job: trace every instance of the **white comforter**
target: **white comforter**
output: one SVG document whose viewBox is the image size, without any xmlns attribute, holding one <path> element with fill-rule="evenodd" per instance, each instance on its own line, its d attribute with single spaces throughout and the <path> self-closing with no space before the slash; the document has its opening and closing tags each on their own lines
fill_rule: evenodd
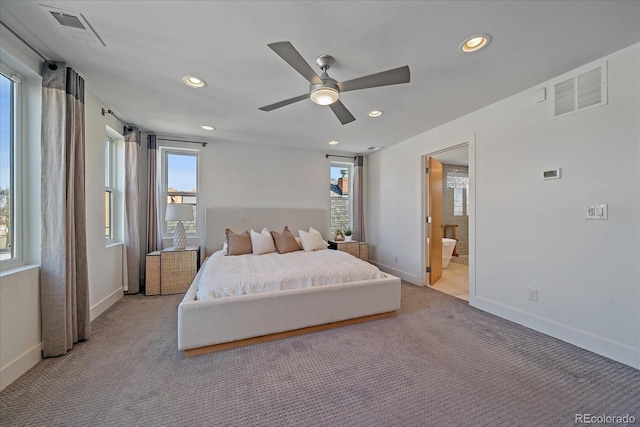
<svg viewBox="0 0 640 427">
<path fill-rule="evenodd" d="M 274 253 L 259 255 L 226 256 L 220 251 L 215 253 L 204 263 L 198 284 L 197 299 L 210 299 L 230 296 L 299 288 L 330 284 L 382 278 L 386 277 L 378 268 L 345 252 L 327 249 L 310 252 L 298 251 L 285 254 Z"/>
</svg>

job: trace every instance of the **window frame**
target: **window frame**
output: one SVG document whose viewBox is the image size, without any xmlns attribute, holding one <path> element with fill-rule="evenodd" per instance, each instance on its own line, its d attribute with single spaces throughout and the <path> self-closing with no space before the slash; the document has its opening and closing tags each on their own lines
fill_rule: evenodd
<svg viewBox="0 0 640 427">
<path fill-rule="evenodd" d="M 107 190 L 111 190 L 111 239 L 105 237 L 105 245 L 108 246 L 121 243 L 124 239 L 124 158 L 124 136 L 112 128 L 108 124 L 105 127 L 105 141 L 110 138 L 111 144 L 109 153 L 111 158 L 107 159 L 107 150 L 104 151 L 105 155 L 104 163 L 105 167 L 105 195 Z M 107 182 L 107 176 L 111 177 L 110 188 Z M 106 217 L 104 223 L 106 226 Z"/>
<path fill-rule="evenodd" d="M 353 227 L 353 174 L 355 165 L 353 161 L 330 161 L 329 166 L 329 180 L 331 180 L 331 169 L 335 167 L 343 169 L 348 169 L 348 180 L 349 192 L 347 197 L 349 204 L 349 212 L 348 227 Z M 329 229 L 332 236 L 336 230 L 333 226 L 332 204 L 332 200 L 339 200 L 344 198 L 340 196 L 333 196 L 330 190 L 329 203 Z"/>
<path fill-rule="evenodd" d="M 194 214 L 195 230 L 194 232 L 187 231 L 187 238 L 198 237 L 201 229 L 198 212 L 198 208 L 200 189 L 200 151 L 196 149 L 182 148 L 170 146 L 159 146 L 160 154 L 160 180 L 161 184 L 160 197 L 161 202 L 158 210 L 162 223 L 162 237 L 168 239 L 174 237 L 173 233 L 168 231 L 168 225 L 165 219 L 167 200 L 170 195 L 182 197 L 191 197 L 195 198 L 195 210 Z M 168 192 L 168 164 L 169 155 L 179 155 L 195 157 L 196 163 L 196 190 L 195 194 L 190 192 Z"/>
<path fill-rule="evenodd" d="M 117 180 L 116 169 L 117 162 L 116 153 L 116 140 L 106 132 L 105 139 L 105 204 L 107 203 L 107 194 L 109 207 L 105 206 L 105 215 L 109 215 L 105 220 L 105 228 L 109 228 L 109 233 L 105 233 L 105 238 L 108 245 L 115 241 L 115 236 L 116 232 L 115 225 L 115 200 Z"/>
<path fill-rule="evenodd" d="M 446 187 L 454 190 L 454 199 L 453 216 L 458 216 L 462 217 L 465 216 L 469 217 L 469 177 L 467 172 L 462 173 L 457 171 L 447 171 L 445 176 L 446 182 Z M 460 197 L 462 201 L 461 207 L 461 213 L 456 213 L 456 190 L 460 190 Z M 456 177 L 466 181 L 464 186 L 457 186 L 452 183 Z M 452 179 L 450 182 L 449 177 L 450 175 Z"/>
<path fill-rule="evenodd" d="M 25 237 L 23 231 L 23 205 L 24 201 L 22 179 L 24 168 L 22 155 L 23 145 L 22 136 L 23 118 L 22 114 L 24 90 L 22 77 L 4 64 L 0 64 L 0 74 L 11 82 L 11 100 L 12 108 L 10 140 L 10 147 L 11 167 L 9 180 L 10 184 L 10 198 L 11 210 L 10 214 L 11 234 L 11 257 L 6 259 L 0 259 L 0 270 L 5 270 L 17 267 L 24 263 L 24 241 Z"/>
</svg>

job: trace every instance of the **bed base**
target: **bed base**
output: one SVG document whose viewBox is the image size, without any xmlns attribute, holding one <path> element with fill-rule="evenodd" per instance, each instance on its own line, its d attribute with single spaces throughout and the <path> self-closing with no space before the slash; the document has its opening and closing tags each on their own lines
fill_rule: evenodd
<svg viewBox="0 0 640 427">
<path fill-rule="evenodd" d="M 240 347 L 250 345 L 278 340 L 322 331 L 361 323 L 393 317 L 397 315 L 397 311 L 392 311 L 373 315 L 366 316 L 340 321 L 293 330 L 256 337 L 230 342 L 185 350 L 183 354 L 187 357 L 196 356 Z"/>
<path fill-rule="evenodd" d="M 401 279 L 388 274 L 383 278 L 289 290 L 202 300 L 196 299 L 198 285 L 203 269 L 201 268 L 178 307 L 178 349 L 190 356 L 323 330 L 392 316 L 400 309 L 401 295 Z M 295 233 L 298 229 L 308 229 L 310 225 L 324 235 L 328 234 L 328 213 L 322 209 L 284 208 L 229 208 L 206 208 L 206 254 L 221 249 L 227 227 L 238 232 L 249 229 L 260 230 L 265 226 L 271 230 L 282 230 L 285 225 Z"/>
<path fill-rule="evenodd" d="M 280 291 L 205 300 L 196 300 L 196 294 L 199 280 L 203 269 L 201 269 L 178 307 L 178 348 L 188 356 L 308 333 L 391 316 L 400 310 L 401 280 L 386 273 L 385 278 Z"/>
</svg>

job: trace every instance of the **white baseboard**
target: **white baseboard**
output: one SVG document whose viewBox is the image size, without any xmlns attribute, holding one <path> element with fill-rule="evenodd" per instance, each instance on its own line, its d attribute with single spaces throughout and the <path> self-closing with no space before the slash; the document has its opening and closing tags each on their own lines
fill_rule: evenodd
<svg viewBox="0 0 640 427">
<path fill-rule="evenodd" d="M 108 296 L 90 308 L 90 321 L 92 321 L 100 315 L 110 307 L 121 298 L 123 297 L 124 293 L 123 289 L 119 288 L 113 292 Z"/>
<path fill-rule="evenodd" d="M 393 275 L 400 278 L 405 281 L 419 286 L 419 280 L 417 276 L 394 268 L 384 264 L 371 260 L 369 262 L 375 265 L 382 271 Z"/>
<path fill-rule="evenodd" d="M 635 349 L 576 329 L 568 326 L 499 304 L 487 299 L 476 296 L 470 299 L 470 305 L 487 312 L 566 342 L 637 369 L 640 369 L 640 349 Z"/>
<path fill-rule="evenodd" d="M 2 390 L 38 363 L 42 358 L 42 343 L 39 343 L 17 358 L 0 369 L 0 390 Z"/>
</svg>

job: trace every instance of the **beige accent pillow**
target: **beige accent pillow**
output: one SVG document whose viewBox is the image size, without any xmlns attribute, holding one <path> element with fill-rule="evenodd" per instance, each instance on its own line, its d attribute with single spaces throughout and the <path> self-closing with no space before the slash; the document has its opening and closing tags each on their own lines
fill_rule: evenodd
<svg viewBox="0 0 640 427">
<path fill-rule="evenodd" d="M 266 227 L 259 233 L 252 229 L 250 233 L 251 238 L 251 242 L 253 254 L 259 255 L 264 254 L 275 252 L 276 250 L 273 238 Z"/>
<path fill-rule="evenodd" d="M 321 234 L 314 230 L 316 232 L 307 232 L 303 230 L 298 230 L 303 248 L 305 252 L 327 249 L 328 244 L 322 238 Z"/>
<path fill-rule="evenodd" d="M 242 234 L 235 234 L 231 229 L 226 229 L 226 233 L 228 245 L 228 247 L 226 255 L 234 255 L 251 254 L 252 250 L 251 239 L 248 231 L 246 231 Z"/>
<path fill-rule="evenodd" d="M 275 243 L 276 248 L 279 254 L 282 254 L 295 251 L 301 250 L 301 249 L 292 233 L 289 230 L 287 226 L 285 226 L 282 234 L 281 234 L 272 230 L 271 234 Z"/>
</svg>

